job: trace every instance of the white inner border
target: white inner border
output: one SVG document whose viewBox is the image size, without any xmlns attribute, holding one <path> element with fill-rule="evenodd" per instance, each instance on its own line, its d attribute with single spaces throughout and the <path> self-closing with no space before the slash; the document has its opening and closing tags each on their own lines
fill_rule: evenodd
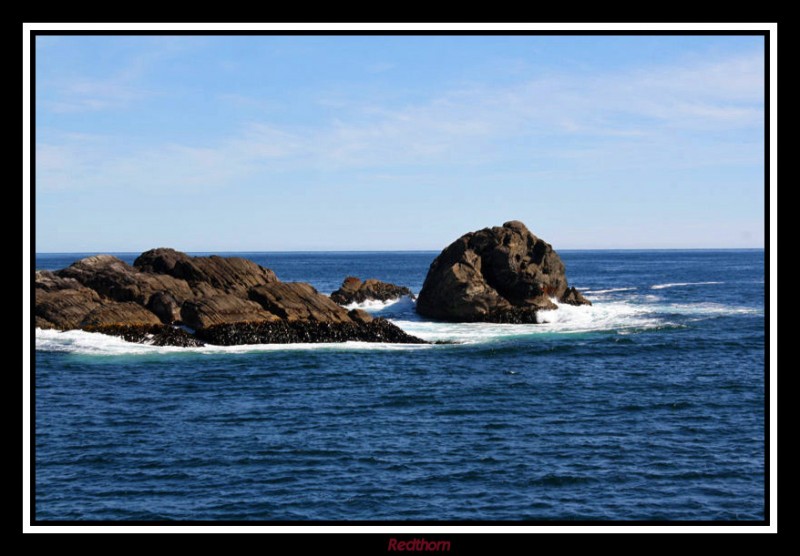
<svg viewBox="0 0 800 556">
<path fill-rule="evenodd" d="M 727 533 L 777 533 L 778 516 L 777 461 L 777 201 L 777 23 L 639 23 L 598 24 L 594 23 L 416 23 L 171 23 L 24 23 L 23 31 L 23 319 L 23 532 L 52 533 L 77 532 L 185 532 L 228 533 L 232 532 L 353 533 L 361 532 L 409 534 L 455 533 L 595 533 L 600 532 L 623 533 L 661 532 L 675 533 L 698 532 Z M 526 526 L 522 525 L 500 526 L 402 526 L 393 524 L 370 526 L 323 526 L 311 525 L 289 526 L 131 526 L 119 525 L 97 526 L 30 526 L 30 393 L 31 383 L 29 294 L 30 290 L 30 218 L 31 210 L 30 155 L 30 32 L 35 30 L 62 31 L 336 31 L 494 31 L 499 33 L 511 31 L 680 31 L 688 32 L 711 31 L 770 31 L 769 65 L 770 69 L 769 124 L 770 155 L 769 159 L 770 223 L 769 235 L 770 281 L 769 395 L 770 435 L 770 526 Z"/>
</svg>

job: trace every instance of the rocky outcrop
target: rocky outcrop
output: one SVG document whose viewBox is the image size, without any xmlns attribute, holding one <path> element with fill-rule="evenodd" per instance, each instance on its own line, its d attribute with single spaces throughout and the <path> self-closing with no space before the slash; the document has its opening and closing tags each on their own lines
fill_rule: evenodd
<svg viewBox="0 0 800 556">
<path fill-rule="evenodd" d="M 76 328 L 119 336 L 127 340 L 162 345 L 197 346 L 205 342 L 221 344 L 360 341 L 381 342 L 425 343 L 419 339 L 408 335 L 387 320 L 374 318 L 362 311 L 347 311 L 306 283 L 281 283 L 272 271 L 240 257 L 193 257 L 172 249 L 161 248 L 142 253 L 132 266 L 113 256 L 101 255 L 85 258 L 58 272 L 38 271 L 35 278 L 36 296 L 35 321 L 37 327 L 67 330 Z"/>
<path fill-rule="evenodd" d="M 564 264 L 551 245 L 533 234 L 520 221 L 510 221 L 503 225 L 465 234 L 446 248 L 432 263 L 417 301 L 416 310 L 420 315 L 441 320 L 461 322 L 537 323 L 537 311 L 558 308 L 553 299 L 574 304 L 591 304 L 577 290 L 568 287 Z"/>
<path fill-rule="evenodd" d="M 396 285 L 384 282 L 374 279 L 368 279 L 362 282 L 359 278 L 350 276 L 345 279 L 340 288 L 330 295 L 331 300 L 341 305 L 346 305 L 354 303 L 362 303 L 368 300 L 387 301 L 397 299 L 404 296 L 408 296 L 412 299 L 416 299 L 413 293 L 406 287 Z"/>
</svg>

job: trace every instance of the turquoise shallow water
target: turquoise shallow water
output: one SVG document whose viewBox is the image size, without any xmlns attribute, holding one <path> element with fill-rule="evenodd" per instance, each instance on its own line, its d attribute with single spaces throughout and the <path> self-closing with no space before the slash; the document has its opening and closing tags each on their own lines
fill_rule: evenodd
<svg viewBox="0 0 800 556">
<path fill-rule="evenodd" d="M 530 326 L 435 323 L 418 318 L 410 301 L 366 307 L 419 337 L 460 341 L 456 345 L 408 346 L 357 344 L 302 346 L 245 346 L 191 350 L 143 346 L 89 333 L 36 332 L 36 516 L 37 520 L 755 520 L 764 518 L 764 251 L 562 251 L 571 284 L 586 291 L 594 307 L 565 307 L 544 316 L 549 323 Z M 248 253 L 244 255 L 274 270 L 281 279 L 307 281 L 325 293 L 335 290 L 345 276 L 375 277 L 419 290 L 434 253 Z M 62 268 L 83 255 L 38 255 L 37 268 Z"/>
</svg>

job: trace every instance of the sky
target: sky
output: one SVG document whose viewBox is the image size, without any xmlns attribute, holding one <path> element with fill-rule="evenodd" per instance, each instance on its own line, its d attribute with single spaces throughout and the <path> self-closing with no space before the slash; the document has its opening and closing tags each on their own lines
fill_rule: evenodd
<svg viewBox="0 0 800 556">
<path fill-rule="evenodd" d="M 163 245 L 186 251 L 439 250 L 466 232 L 518 219 L 557 249 L 608 248 L 747 248 L 764 246 L 764 37 L 722 36 L 497 36 L 40 36 L 36 37 L 35 158 L 36 252 L 138 252 Z"/>
</svg>

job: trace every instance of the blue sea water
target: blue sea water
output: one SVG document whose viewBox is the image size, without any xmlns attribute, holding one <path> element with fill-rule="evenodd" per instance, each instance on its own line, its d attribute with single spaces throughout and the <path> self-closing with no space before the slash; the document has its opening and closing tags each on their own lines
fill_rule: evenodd
<svg viewBox="0 0 800 556">
<path fill-rule="evenodd" d="M 561 251 L 570 281 L 595 302 L 593 307 L 564 306 L 543 316 L 549 322 L 539 325 L 450 324 L 421 320 L 410 301 L 366 307 L 424 339 L 458 341 L 452 345 L 404 346 L 353 343 L 320 345 L 159 348 L 83 332 L 37 331 L 35 359 L 35 515 L 38 520 L 755 520 L 764 519 L 764 367 L 765 363 L 764 252 L 760 250 L 718 251 Z M 420 289 L 434 252 L 385 253 L 240 253 L 276 272 L 283 281 L 307 281 L 326 294 L 336 289 L 346 275 L 372 277 Z M 40 254 L 36 268 L 62 268 L 86 254 Z M 130 263 L 135 254 L 120 254 Z"/>
</svg>

